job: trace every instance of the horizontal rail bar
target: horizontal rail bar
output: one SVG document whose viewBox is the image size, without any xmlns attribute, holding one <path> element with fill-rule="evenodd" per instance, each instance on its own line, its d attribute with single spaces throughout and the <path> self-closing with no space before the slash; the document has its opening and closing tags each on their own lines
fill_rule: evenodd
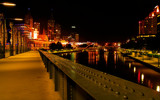
<svg viewBox="0 0 160 100">
<path fill-rule="evenodd" d="M 69 78 L 73 81 L 86 92 L 92 97 L 97 100 L 118 100 L 122 99 L 137 100 L 160 100 L 160 94 L 156 91 L 152 89 L 139 85 L 129 81 L 125 80 L 103 72 L 90 68 L 80 64 L 76 63 L 53 54 L 49 54 L 48 52 L 40 50 L 40 54 L 44 56 L 51 62 Z"/>
</svg>

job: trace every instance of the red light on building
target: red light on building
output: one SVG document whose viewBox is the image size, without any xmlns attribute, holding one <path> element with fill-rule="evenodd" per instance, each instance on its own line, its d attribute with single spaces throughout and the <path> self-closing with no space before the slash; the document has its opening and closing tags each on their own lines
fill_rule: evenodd
<svg viewBox="0 0 160 100">
<path fill-rule="evenodd" d="M 159 13 L 159 6 L 157 6 L 159 5 L 155 6 L 155 12 Z"/>
<path fill-rule="evenodd" d="M 152 13 L 152 17 L 156 16 L 155 15 L 153 11 Z"/>
<path fill-rule="evenodd" d="M 159 6 L 157 6 L 157 13 L 159 13 Z"/>
</svg>

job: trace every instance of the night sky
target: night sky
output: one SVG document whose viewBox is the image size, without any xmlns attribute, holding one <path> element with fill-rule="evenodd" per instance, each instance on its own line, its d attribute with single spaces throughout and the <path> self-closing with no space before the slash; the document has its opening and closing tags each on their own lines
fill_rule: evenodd
<svg viewBox="0 0 160 100">
<path fill-rule="evenodd" d="M 77 27 L 75 31 L 80 34 L 80 40 L 83 41 L 95 41 L 99 42 L 116 41 L 123 41 L 134 36 L 138 35 L 138 21 L 143 19 L 152 11 L 155 6 L 159 4 L 157 0 L 114 0 L 110 1 L 106 0 L 91 0 L 93 1 L 85 0 L 18 0 L 10 0 L 10 1 L 14 2 L 18 5 L 17 6 L 13 8 L 5 8 L 5 10 L 6 16 L 17 17 L 24 17 L 24 15 L 27 11 L 27 8 L 30 8 L 34 21 L 38 21 L 41 22 L 41 27 L 46 27 L 46 22 L 50 15 L 51 9 L 53 9 L 54 18 L 56 22 L 62 25 L 63 32 L 62 35 L 67 33 L 71 28 L 72 25 L 75 25 Z M 3 8 L 1 5 L 0 7 Z"/>
</svg>

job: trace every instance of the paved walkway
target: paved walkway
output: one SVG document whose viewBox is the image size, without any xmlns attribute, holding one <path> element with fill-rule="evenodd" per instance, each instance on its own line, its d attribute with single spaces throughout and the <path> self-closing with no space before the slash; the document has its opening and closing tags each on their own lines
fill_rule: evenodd
<svg viewBox="0 0 160 100">
<path fill-rule="evenodd" d="M 129 55 L 129 56 L 141 61 L 151 65 L 155 67 L 160 69 L 160 64 L 158 67 L 158 58 L 156 58 L 152 57 L 154 58 L 146 56 L 139 57 L 135 57 L 135 55 Z M 160 61 L 159 60 L 159 62 L 160 62 Z"/>
<path fill-rule="evenodd" d="M 60 97 L 58 93 L 54 91 L 54 85 L 52 81 L 52 80 L 49 79 L 49 74 L 47 73 L 43 63 L 38 52 L 36 51 L 29 51 L 31 52 L 24 53 L 14 56 L 3 59 L 0 59 L 0 100 L 60 100 Z"/>
</svg>

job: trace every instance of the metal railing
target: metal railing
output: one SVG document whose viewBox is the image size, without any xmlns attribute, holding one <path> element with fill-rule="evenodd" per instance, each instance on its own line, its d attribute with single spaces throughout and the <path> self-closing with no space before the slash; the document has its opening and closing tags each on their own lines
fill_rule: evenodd
<svg viewBox="0 0 160 100">
<path fill-rule="evenodd" d="M 108 100 L 122 100 L 126 99 L 133 100 L 160 100 L 160 94 L 154 90 L 134 83 L 105 73 L 85 66 L 71 61 L 63 58 L 56 55 L 50 54 L 48 52 L 39 50 L 40 54 L 50 76 L 50 80 L 52 78 L 55 85 L 55 91 L 59 92 L 62 98 L 62 100 Z"/>
</svg>

